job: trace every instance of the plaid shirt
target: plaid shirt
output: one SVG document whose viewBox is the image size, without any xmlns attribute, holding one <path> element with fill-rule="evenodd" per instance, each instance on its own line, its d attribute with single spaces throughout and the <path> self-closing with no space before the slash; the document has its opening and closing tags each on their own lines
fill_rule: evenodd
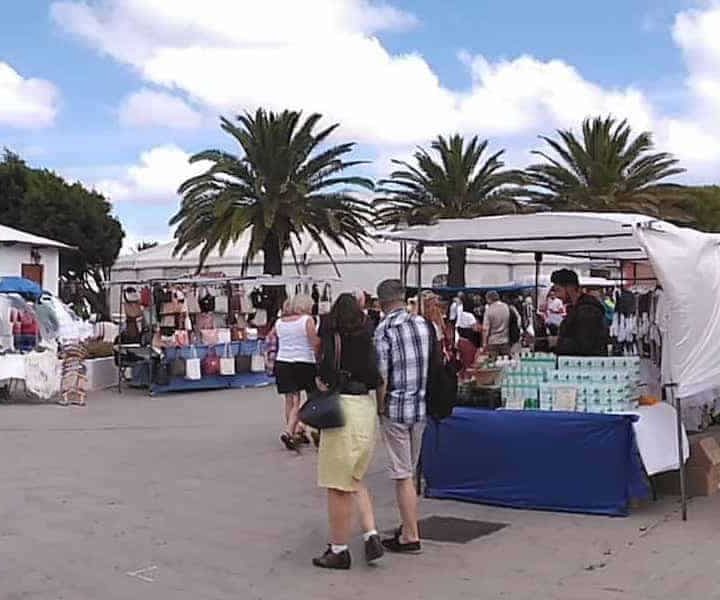
<svg viewBox="0 0 720 600">
<path fill-rule="evenodd" d="M 379 371 L 387 385 L 387 400 L 386 413 L 390 420 L 397 423 L 412 424 L 425 420 L 426 410 L 426 390 L 430 361 L 430 331 L 427 321 L 421 317 L 412 315 L 402 308 L 388 314 L 378 326 L 375 333 L 375 345 L 377 350 Z"/>
</svg>

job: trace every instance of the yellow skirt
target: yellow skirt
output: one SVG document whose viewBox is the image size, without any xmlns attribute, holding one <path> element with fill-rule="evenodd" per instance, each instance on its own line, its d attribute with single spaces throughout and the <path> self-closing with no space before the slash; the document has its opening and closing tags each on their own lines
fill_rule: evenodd
<svg viewBox="0 0 720 600">
<path fill-rule="evenodd" d="M 377 423 L 376 400 L 369 395 L 341 395 L 340 397 L 347 424 L 341 428 L 326 429 L 321 432 L 319 451 L 318 474 L 318 486 L 350 492 L 355 491 L 357 482 L 363 479 L 371 462 L 376 441 Z"/>
</svg>

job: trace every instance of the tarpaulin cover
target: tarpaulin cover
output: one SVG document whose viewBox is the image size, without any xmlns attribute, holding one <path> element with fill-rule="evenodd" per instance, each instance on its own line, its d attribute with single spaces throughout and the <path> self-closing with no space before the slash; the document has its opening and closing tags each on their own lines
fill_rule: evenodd
<svg viewBox="0 0 720 600">
<path fill-rule="evenodd" d="M 426 430 L 423 446 L 422 465 L 427 484 L 426 493 L 428 497 L 454 499 L 528 509 L 540 509 L 620 516 L 626 515 L 630 498 L 646 498 L 649 492 L 640 461 L 636 451 L 632 426 L 634 416 L 530 411 L 496 411 L 456 408 L 452 416 L 437 424 L 430 422 Z"/>
</svg>

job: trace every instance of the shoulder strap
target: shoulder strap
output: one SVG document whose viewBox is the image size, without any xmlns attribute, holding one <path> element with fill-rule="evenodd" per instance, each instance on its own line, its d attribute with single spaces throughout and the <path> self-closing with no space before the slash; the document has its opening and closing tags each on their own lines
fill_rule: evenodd
<svg viewBox="0 0 720 600">
<path fill-rule="evenodd" d="M 334 351 L 335 357 L 334 355 L 335 368 L 338 373 L 340 371 L 341 363 L 341 358 L 342 346 L 341 337 L 337 331 L 334 335 Z"/>
</svg>

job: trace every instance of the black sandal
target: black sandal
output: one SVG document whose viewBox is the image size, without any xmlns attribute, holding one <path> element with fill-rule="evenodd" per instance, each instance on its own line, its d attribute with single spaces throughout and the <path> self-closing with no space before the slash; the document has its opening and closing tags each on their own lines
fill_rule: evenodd
<svg viewBox="0 0 720 600">
<path fill-rule="evenodd" d="M 298 447 L 296 442 L 294 438 L 289 433 L 285 432 L 280 436 L 280 440 L 282 441 L 285 446 L 287 450 L 292 451 L 299 452 Z"/>
</svg>

